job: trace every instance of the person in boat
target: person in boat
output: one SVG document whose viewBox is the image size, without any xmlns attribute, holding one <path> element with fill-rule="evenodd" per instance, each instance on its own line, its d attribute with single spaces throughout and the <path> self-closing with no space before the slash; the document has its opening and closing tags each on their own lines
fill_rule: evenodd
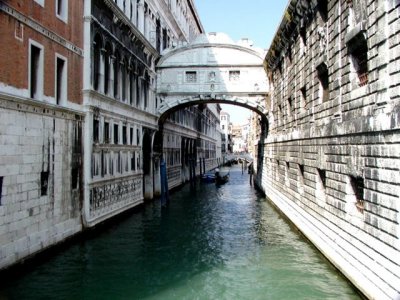
<svg viewBox="0 0 400 300">
<path fill-rule="evenodd" d="M 215 171 L 215 175 L 216 177 L 220 177 L 220 172 L 219 168 L 216 168 Z"/>
<path fill-rule="evenodd" d="M 249 177 L 250 185 L 252 185 L 253 177 L 254 170 L 253 169 L 253 163 L 251 162 L 248 166 L 248 174 L 250 175 Z"/>
</svg>

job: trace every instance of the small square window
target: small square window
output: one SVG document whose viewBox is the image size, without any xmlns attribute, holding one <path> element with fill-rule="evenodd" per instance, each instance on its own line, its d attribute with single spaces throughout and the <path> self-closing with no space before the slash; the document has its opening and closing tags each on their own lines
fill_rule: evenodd
<svg viewBox="0 0 400 300">
<path fill-rule="evenodd" d="M 194 71 L 187 71 L 186 74 L 186 82 L 189 83 L 193 83 L 197 82 L 197 73 Z"/>
<path fill-rule="evenodd" d="M 239 81 L 240 79 L 240 71 L 236 70 L 232 71 L 229 71 L 229 81 Z"/>
</svg>

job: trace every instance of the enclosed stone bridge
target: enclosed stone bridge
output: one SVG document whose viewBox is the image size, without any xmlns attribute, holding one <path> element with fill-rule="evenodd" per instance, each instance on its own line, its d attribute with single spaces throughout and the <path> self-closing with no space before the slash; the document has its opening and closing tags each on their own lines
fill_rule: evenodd
<svg viewBox="0 0 400 300">
<path fill-rule="evenodd" d="M 251 42 L 245 39 L 235 44 L 227 35 L 220 33 L 210 33 L 198 37 L 193 43 L 180 45 L 176 48 L 165 51 L 157 66 L 158 79 L 157 93 L 160 103 L 158 109 L 160 126 L 162 125 L 169 115 L 173 112 L 192 105 L 215 103 L 231 104 L 249 109 L 259 114 L 264 124 L 267 124 L 266 112 L 265 108 L 268 97 L 268 89 L 267 78 L 263 66 L 263 50 L 252 47 Z"/>
</svg>

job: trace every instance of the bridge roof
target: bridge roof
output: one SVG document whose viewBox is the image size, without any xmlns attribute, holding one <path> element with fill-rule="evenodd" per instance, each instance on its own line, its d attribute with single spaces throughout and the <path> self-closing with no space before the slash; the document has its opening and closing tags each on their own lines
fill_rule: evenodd
<svg viewBox="0 0 400 300">
<path fill-rule="evenodd" d="M 191 43 L 182 43 L 177 46 L 179 47 L 165 49 L 162 53 L 162 57 L 159 62 L 157 67 L 160 68 L 175 66 L 195 65 L 204 66 L 212 66 L 230 64 L 233 66 L 244 65 L 263 65 L 263 60 L 266 52 L 260 48 L 252 47 L 252 40 L 243 39 L 236 43 L 227 35 L 223 33 L 209 33 L 200 35 Z M 201 54 L 208 54 L 203 58 Z M 190 52 L 193 56 L 188 55 Z"/>
</svg>

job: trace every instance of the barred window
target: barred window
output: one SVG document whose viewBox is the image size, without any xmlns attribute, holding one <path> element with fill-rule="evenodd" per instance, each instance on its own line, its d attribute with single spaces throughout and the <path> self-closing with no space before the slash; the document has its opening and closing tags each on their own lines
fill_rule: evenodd
<svg viewBox="0 0 400 300">
<path fill-rule="evenodd" d="M 229 81 L 239 81 L 240 79 L 240 71 L 234 70 L 236 71 L 229 71 Z"/>
<path fill-rule="evenodd" d="M 186 82 L 193 83 L 197 82 L 197 73 L 194 71 L 187 71 L 186 74 Z"/>
</svg>

